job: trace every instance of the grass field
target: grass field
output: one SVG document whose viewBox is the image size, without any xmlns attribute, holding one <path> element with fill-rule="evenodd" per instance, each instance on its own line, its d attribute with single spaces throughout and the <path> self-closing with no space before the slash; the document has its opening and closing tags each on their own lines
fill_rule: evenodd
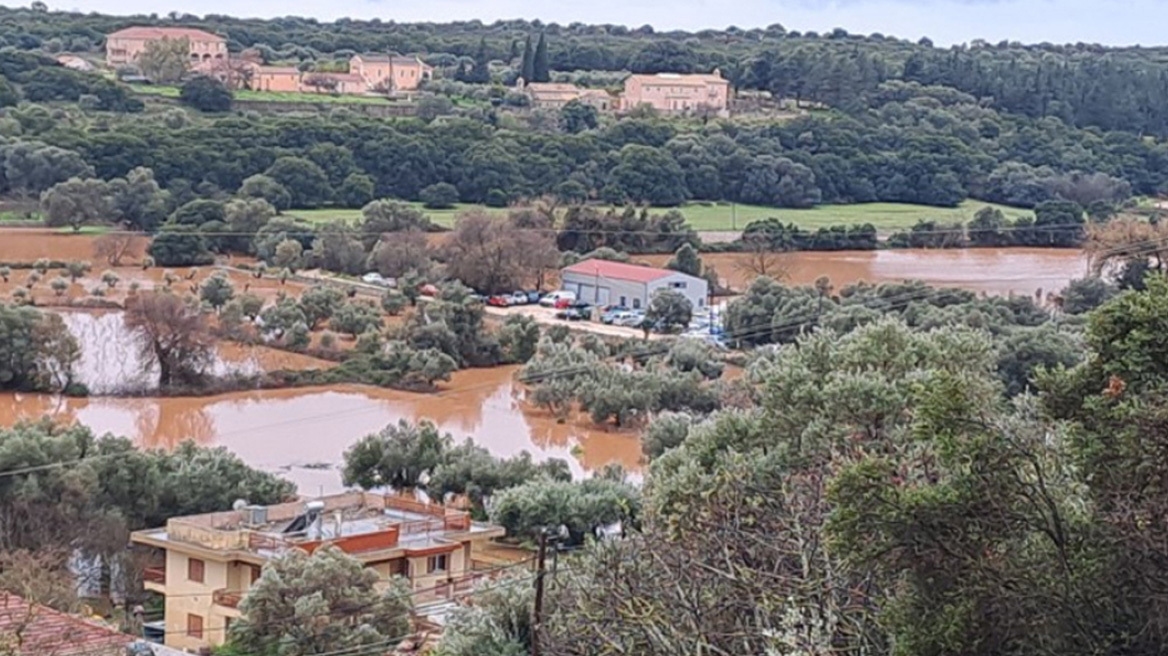
<svg viewBox="0 0 1168 656">
<path fill-rule="evenodd" d="M 285 102 L 324 103 L 329 104 L 388 104 L 389 100 L 383 97 L 373 96 L 338 95 L 291 92 L 270 92 L 246 90 L 234 91 L 235 100 L 246 101 Z M 159 85 L 134 84 L 131 88 L 137 93 L 145 95 L 152 95 L 170 98 L 177 98 L 180 92 L 178 87 Z"/>
<path fill-rule="evenodd" d="M 806 229 L 871 222 L 880 232 L 890 232 L 911 227 L 920 220 L 953 221 L 968 222 L 981 207 L 989 205 L 999 208 L 1011 220 L 1032 213 L 1027 210 L 968 200 L 955 208 L 943 208 L 897 203 L 872 203 L 852 205 L 830 205 L 804 210 L 774 208 L 760 206 L 720 204 L 716 205 L 688 205 L 680 208 L 690 224 L 698 231 L 719 231 L 740 230 L 753 221 L 774 217 Z M 360 209 L 319 209 L 315 210 L 293 210 L 288 213 L 315 223 L 336 220 L 354 221 L 360 218 Z M 451 227 L 458 212 L 477 206 L 461 205 L 451 210 L 424 210 L 419 203 L 409 203 L 429 215 L 436 224 Z M 507 210 L 487 208 L 489 212 L 502 214 Z"/>
<path fill-rule="evenodd" d="M 338 220 L 348 221 L 352 222 L 361 219 L 361 211 L 357 209 L 325 208 L 326 209 L 288 210 L 287 215 L 301 218 L 313 223 L 323 223 Z M 437 210 L 423 209 L 421 202 L 407 202 L 407 204 L 423 212 L 436 224 L 446 227 L 452 227 L 457 214 L 463 211 L 471 209 L 483 209 L 492 214 L 501 215 L 506 214 L 507 208 L 486 208 L 481 206 L 468 204 L 459 204 L 455 208 L 446 210 Z"/>
</svg>

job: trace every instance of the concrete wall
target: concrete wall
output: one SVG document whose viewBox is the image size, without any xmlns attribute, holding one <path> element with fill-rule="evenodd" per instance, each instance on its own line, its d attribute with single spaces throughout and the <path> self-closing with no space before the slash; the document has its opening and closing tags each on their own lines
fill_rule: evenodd
<svg viewBox="0 0 1168 656">
<path fill-rule="evenodd" d="M 165 616 L 166 630 L 165 645 L 179 649 L 196 650 L 201 647 L 221 644 L 225 637 L 225 615 L 216 612 L 213 606 L 212 595 L 215 590 L 228 587 L 228 568 L 226 563 L 204 560 L 204 583 L 188 580 L 188 555 L 174 550 L 167 550 Z M 197 615 L 203 618 L 203 635 L 201 639 L 186 635 L 189 614 Z"/>
</svg>

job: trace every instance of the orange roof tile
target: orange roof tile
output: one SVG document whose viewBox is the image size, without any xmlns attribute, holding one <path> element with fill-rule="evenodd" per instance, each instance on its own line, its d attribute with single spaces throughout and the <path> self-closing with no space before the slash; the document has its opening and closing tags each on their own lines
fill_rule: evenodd
<svg viewBox="0 0 1168 656">
<path fill-rule="evenodd" d="M 120 656 L 125 653 L 125 646 L 135 641 L 134 637 L 40 605 L 31 603 L 19 596 L 0 590 L 0 635 L 13 635 L 19 632 L 22 644 L 16 653 L 20 656 L 41 656 L 47 654 L 54 656 Z"/>
<path fill-rule="evenodd" d="M 173 39 L 186 38 L 193 41 L 210 41 L 223 42 L 227 40 L 223 37 L 197 28 L 140 26 L 131 26 L 107 35 L 107 38 L 119 38 L 153 40 L 165 38 Z"/>
</svg>

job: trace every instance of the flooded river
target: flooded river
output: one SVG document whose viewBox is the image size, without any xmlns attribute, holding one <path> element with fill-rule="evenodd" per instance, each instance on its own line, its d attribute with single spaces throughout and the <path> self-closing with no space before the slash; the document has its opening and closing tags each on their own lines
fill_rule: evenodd
<svg viewBox="0 0 1168 656">
<path fill-rule="evenodd" d="M 1087 257 L 1074 249 L 1004 248 L 981 249 L 906 249 L 870 251 L 798 252 L 782 254 L 781 267 L 786 273 L 783 283 L 810 286 L 819 276 L 827 276 L 836 288 L 860 281 L 879 283 L 917 279 L 936 286 L 952 286 L 995 295 L 1032 295 L 1041 290 L 1043 294 L 1060 290 L 1072 279 L 1084 276 L 1087 272 Z M 715 269 L 722 280 L 736 290 L 743 290 L 754 277 L 744 265 L 745 255 L 737 253 L 702 254 L 702 261 Z M 635 261 L 661 266 L 670 259 L 669 255 L 634 256 Z"/>
<path fill-rule="evenodd" d="M 142 447 L 171 448 L 188 438 L 204 445 L 223 445 L 255 467 L 281 474 L 296 483 L 305 495 L 341 490 L 339 467 L 344 449 L 360 438 L 400 419 L 433 421 L 460 441 L 468 436 L 498 456 L 510 456 L 527 449 L 537 460 L 555 456 L 567 460 L 578 477 L 614 461 L 631 471 L 639 470 L 640 444 L 637 435 L 604 431 L 586 422 L 560 424 L 543 412 L 528 407 L 514 378 L 515 367 L 459 371 L 443 393 L 425 395 L 357 386 L 252 391 L 197 398 L 110 398 L 68 399 L 46 395 L 0 394 L 0 425 L 49 416 L 61 421 L 83 423 L 99 434 L 108 432 L 129 437 Z"/>
</svg>

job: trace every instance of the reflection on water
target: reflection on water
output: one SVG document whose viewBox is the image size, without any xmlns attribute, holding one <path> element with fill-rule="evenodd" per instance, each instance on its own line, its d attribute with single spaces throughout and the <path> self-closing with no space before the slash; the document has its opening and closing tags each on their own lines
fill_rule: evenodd
<svg viewBox="0 0 1168 656">
<path fill-rule="evenodd" d="M 143 447 L 171 448 L 185 440 L 226 446 L 254 467 L 279 472 L 295 481 L 303 493 L 333 492 L 341 488 L 338 467 L 345 449 L 361 437 L 400 419 L 433 421 L 460 441 L 468 436 L 498 456 L 512 456 L 526 449 L 538 460 L 553 457 L 566 459 L 577 477 L 615 461 L 630 471 L 639 471 L 640 443 L 635 434 L 605 431 L 586 423 L 558 423 L 544 413 L 528 407 L 517 384 L 513 382 L 514 366 L 458 372 L 445 392 L 431 396 L 356 386 L 251 391 L 207 397 L 65 399 L 46 395 L 0 394 L 0 425 L 49 416 L 62 421 L 83 423 L 99 434 L 107 432 L 130 437 Z"/>
<path fill-rule="evenodd" d="M 1081 251 L 1072 249 L 1010 248 L 986 248 L 982 249 L 907 249 L 867 251 L 795 252 L 782 255 L 783 268 L 787 271 L 786 284 L 811 285 L 819 276 L 828 276 L 836 289 L 860 281 L 879 283 L 917 279 L 936 286 L 950 286 L 999 295 L 1033 295 L 1040 290 L 1044 293 L 1060 291 L 1070 280 L 1087 274 L 1087 258 Z M 702 255 L 703 262 L 716 270 L 722 281 L 738 291 L 746 288 L 754 277 L 743 266 L 745 253 L 716 253 Z M 660 266 L 670 259 L 670 255 L 635 256 L 634 260 Z"/>
<path fill-rule="evenodd" d="M 145 360 L 134 335 L 124 323 L 124 313 L 116 311 L 62 311 L 61 316 L 81 347 L 81 357 L 74 367 L 77 381 L 84 383 L 93 394 L 124 394 L 152 390 L 157 387 L 159 373 L 156 365 Z M 210 375 L 225 376 L 234 374 L 253 375 L 276 369 L 302 369 L 330 366 L 329 362 L 260 346 L 250 347 L 230 343 L 217 345 L 215 358 L 209 370 Z"/>
</svg>

